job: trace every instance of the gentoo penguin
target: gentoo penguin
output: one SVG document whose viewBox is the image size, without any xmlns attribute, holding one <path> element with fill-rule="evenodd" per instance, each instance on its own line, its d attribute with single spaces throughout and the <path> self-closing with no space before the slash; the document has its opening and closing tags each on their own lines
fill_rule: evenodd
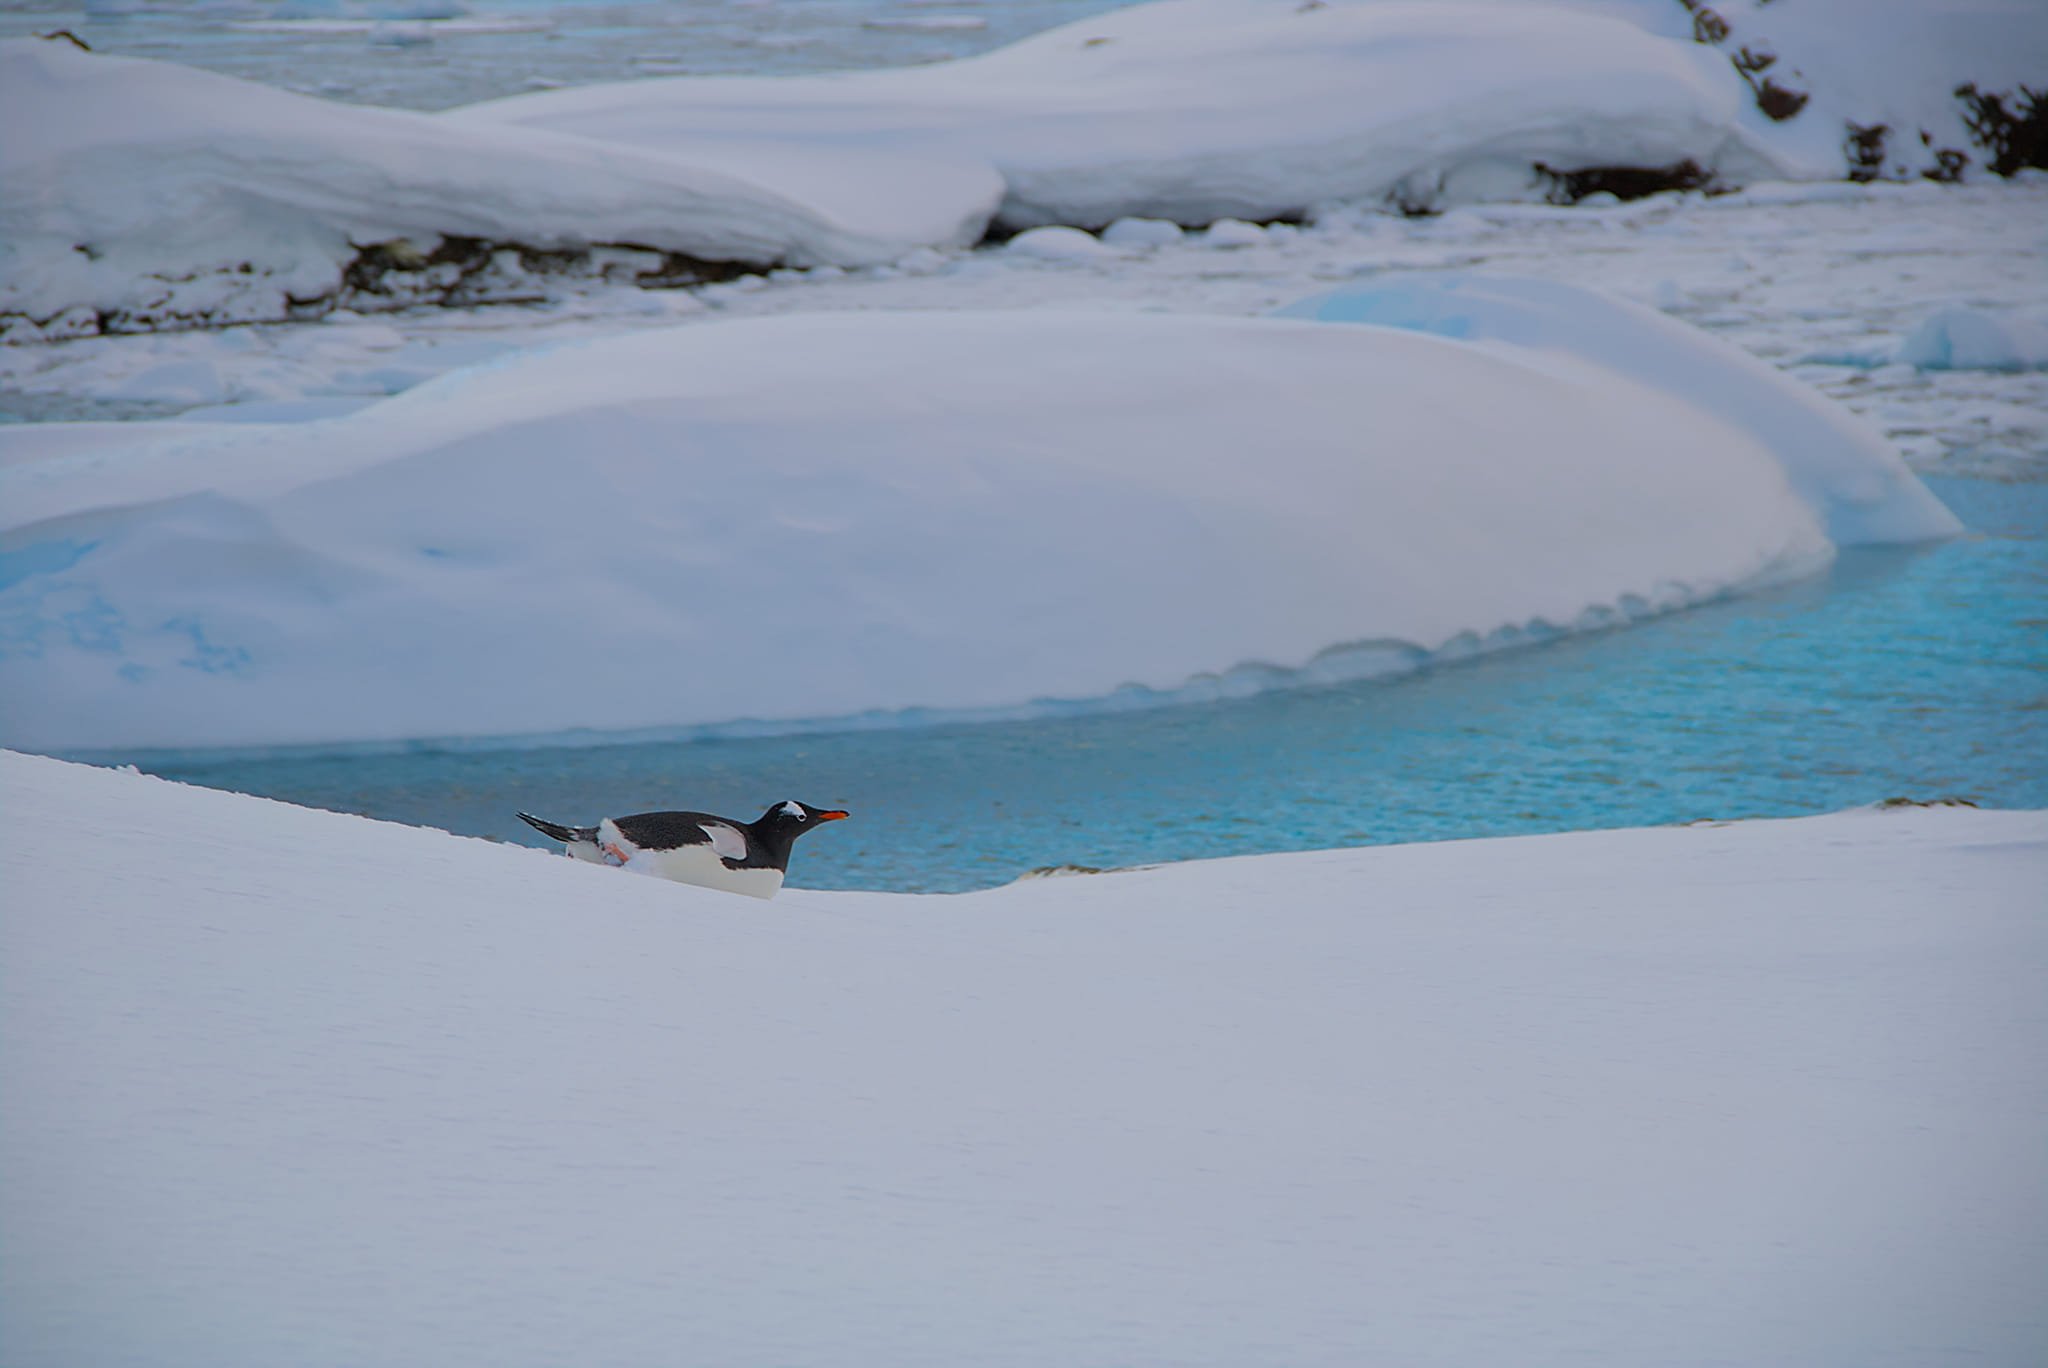
<svg viewBox="0 0 2048 1368">
<path fill-rule="evenodd" d="M 780 891 L 795 838 L 819 824 L 847 818 L 847 811 L 820 809 L 792 800 L 773 805 L 759 820 L 747 823 L 691 811 L 652 812 L 605 819 L 593 827 L 567 827 L 520 812 L 517 817 L 545 835 L 565 843 L 566 853 L 582 860 L 616 865 L 678 881 L 766 899 Z"/>
</svg>

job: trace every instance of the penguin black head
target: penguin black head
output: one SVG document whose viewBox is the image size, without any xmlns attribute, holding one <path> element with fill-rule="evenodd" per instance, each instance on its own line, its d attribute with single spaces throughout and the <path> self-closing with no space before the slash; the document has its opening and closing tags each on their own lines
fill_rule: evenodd
<svg viewBox="0 0 2048 1368">
<path fill-rule="evenodd" d="M 753 825 L 754 829 L 770 842 L 785 845 L 818 825 L 847 818 L 849 813 L 843 810 L 819 809 L 792 799 L 770 807 Z"/>
</svg>

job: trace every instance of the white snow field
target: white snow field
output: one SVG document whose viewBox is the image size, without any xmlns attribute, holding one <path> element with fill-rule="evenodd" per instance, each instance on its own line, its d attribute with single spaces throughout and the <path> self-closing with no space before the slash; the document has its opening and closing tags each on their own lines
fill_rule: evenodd
<svg viewBox="0 0 2048 1368">
<path fill-rule="evenodd" d="M 1061 26 L 983 55 L 916 67 L 812 75 L 646 79 L 517 96 L 433 115 L 343 104 L 171 64 L 86 54 L 63 42 L 0 42 L 0 321 L 10 342 L 294 317 L 336 307 L 534 297 L 558 250 L 605 249 L 591 269 L 621 279 L 669 277 L 714 262 L 779 267 L 872 265 L 975 241 L 987 223 L 1097 227 L 1134 214 L 1194 223 L 1296 216 L 1355 202 L 1438 208 L 1481 200 L 1538 200 L 1558 189 L 1553 173 L 1690 165 L 1726 188 L 1765 178 L 1841 178 L 1847 124 L 1885 122 L 1896 134 L 1873 174 L 1913 176 L 1971 145 L 1955 89 L 1966 81 L 2002 93 L 2048 69 L 2048 23 L 2032 0 L 1974 0 L 1966 6 L 1803 0 L 1733 17 L 1733 36 L 1702 44 L 1676 0 L 1318 0 L 1163 0 Z M 1767 118 L 1732 55 L 1771 52 L 1782 29 L 1784 56 L 1768 70 L 1800 85 L 1811 106 L 1783 123 Z M 1979 175 L 1990 154 L 1978 147 L 1958 174 Z"/>
<path fill-rule="evenodd" d="M 1581 290 L 1554 290 L 1524 310 L 1525 344 L 1283 320 L 1039 311 L 813 315 L 644 332 L 522 354 L 457 373 L 338 420 L 277 424 L 42 425 L 0 430 L 0 689 L 10 700 L 0 737 L 29 749 L 280 744 L 815 719 L 894 709 L 982 710 L 1125 693 L 1257 688 L 1413 667 L 1418 656 L 1511 644 L 1550 630 L 1601 627 L 1815 571 L 1844 543 L 1948 536 L 1958 524 L 1883 443 L 1760 364 L 1740 375 L 1712 338 Z M 1600 363 L 1642 333 L 1659 363 L 1630 376 Z"/>
<path fill-rule="evenodd" d="M 0 755 L 0 1088 L 0 1356 L 13 1368 L 265 1368 L 296 1362 L 500 1368 L 565 1364 L 800 1365 L 1426 1365 L 2031 1364 L 2048 1355 L 2048 997 L 2048 818 L 1952 808 L 1232 859 L 930 897 L 789 890 L 773 906 L 467 839 L 32 757 Z"/>
</svg>

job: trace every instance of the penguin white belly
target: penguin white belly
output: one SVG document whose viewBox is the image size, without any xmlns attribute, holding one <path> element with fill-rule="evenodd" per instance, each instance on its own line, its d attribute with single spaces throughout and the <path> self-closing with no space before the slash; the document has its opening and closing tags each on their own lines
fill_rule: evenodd
<svg viewBox="0 0 2048 1368">
<path fill-rule="evenodd" d="M 692 844 L 668 850 L 642 849 L 623 837 L 608 819 L 599 825 L 600 840 L 617 848 L 628 856 L 624 869 L 680 882 L 763 899 L 773 898 L 784 883 L 784 871 L 767 868 L 730 868 L 711 844 Z"/>
</svg>

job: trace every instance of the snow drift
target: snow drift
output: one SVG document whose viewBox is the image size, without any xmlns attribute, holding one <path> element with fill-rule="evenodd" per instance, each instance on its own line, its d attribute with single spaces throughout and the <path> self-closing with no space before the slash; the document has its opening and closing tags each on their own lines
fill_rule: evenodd
<svg viewBox="0 0 2048 1368">
<path fill-rule="evenodd" d="M 30 757 L 0 755 L 0 830 L 0 1291 L 9 1368 L 254 1368 L 301 1362 L 512 1368 L 569 1363 L 1008 1365 L 1484 1365 L 1582 1361 L 1670 1365 L 2034 1363 L 2048 1346 L 2044 1191 L 2048 826 L 2042 815 L 1947 809 L 1237 859 L 935 897 L 805 892 L 761 905 L 507 847 Z M 88 853 L 52 847 L 51 832 L 89 835 Z"/>
<path fill-rule="evenodd" d="M 813 174 L 796 148 L 743 165 L 695 158 L 674 147 L 636 147 L 329 102 L 172 64 L 85 54 L 65 43 L 17 39 L 0 45 L 0 308 L 19 339 L 206 322 L 275 320 L 333 305 L 351 272 L 403 262 L 424 279 L 440 264 L 445 286 L 477 268 L 517 274 L 518 261 L 433 262 L 444 237 L 534 251 L 622 244 L 714 263 L 867 264 L 893 260 L 917 245 L 961 246 L 978 239 L 1002 187 L 987 169 L 838 148 Z M 791 178 L 801 179 L 802 201 L 781 192 Z M 865 194 L 834 191 L 852 180 Z"/>
<path fill-rule="evenodd" d="M 1787 467 L 1860 453 L 1802 453 L 1737 428 L 1686 396 L 1559 352 L 1293 321 L 1045 312 L 797 316 L 657 331 L 528 353 L 454 374 L 342 419 L 283 425 L 148 425 L 0 434 L 0 687 L 11 700 L 0 735 L 34 749 L 290 743 L 815 718 L 908 707 L 980 709 L 1138 689 L 1167 692 L 1233 668 L 1252 683 L 1358 673 L 1550 629 L 1606 625 L 1813 570 L 1832 554 L 1824 523 L 1855 527 L 1846 498 L 1886 487 L 1921 520 L 1859 513 L 1892 536 L 1941 536 L 1954 524 L 1908 477 L 1873 460 L 1869 483 L 1794 481 Z"/>
<path fill-rule="evenodd" d="M 1431 4 L 1278 4 L 1257 0 L 1165 0 L 1068 24 L 979 57 L 907 69 L 771 78 L 673 78 L 522 95 L 450 112 L 449 120 L 561 132 L 635 146 L 727 144 L 748 154 L 792 145 L 882 146 L 926 156 L 983 158 L 1006 182 L 998 221 L 1015 229 L 1050 223 L 1098 228 L 1127 215 L 1199 224 L 1230 216 L 1267 220 L 1342 201 L 1393 197 L 1418 206 L 1543 191 L 1538 163 L 1559 171 L 1616 166 L 1663 167 L 1686 161 L 1733 183 L 1785 169 L 1742 125 L 1747 94 L 1719 56 L 1693 44 L 1654 36 L 1625 20 L 1560 6 L 1444 0 Z"/>
<path fill-rule="evenodd" d="M 1397 327 L 1468 341 L 1500 341 L 1527 351 L 1554 352 L 1580 358 L 1666 392 L 1677 393 L 1777 454 L 1799 494 L 1822 513 L 1828 533 L 1839 545 L 1912 541 L 1959 532 L 1962 524 L 1920 483 L 1882 433 L 1850 411 L 1738 347 L 1639 304 L 1584 287 L 1525 278 L 1463 273 L 1414 273 L 1364 288 L 1341 288 L 1281 309 L 1280 316 Z"/>
</svg>

